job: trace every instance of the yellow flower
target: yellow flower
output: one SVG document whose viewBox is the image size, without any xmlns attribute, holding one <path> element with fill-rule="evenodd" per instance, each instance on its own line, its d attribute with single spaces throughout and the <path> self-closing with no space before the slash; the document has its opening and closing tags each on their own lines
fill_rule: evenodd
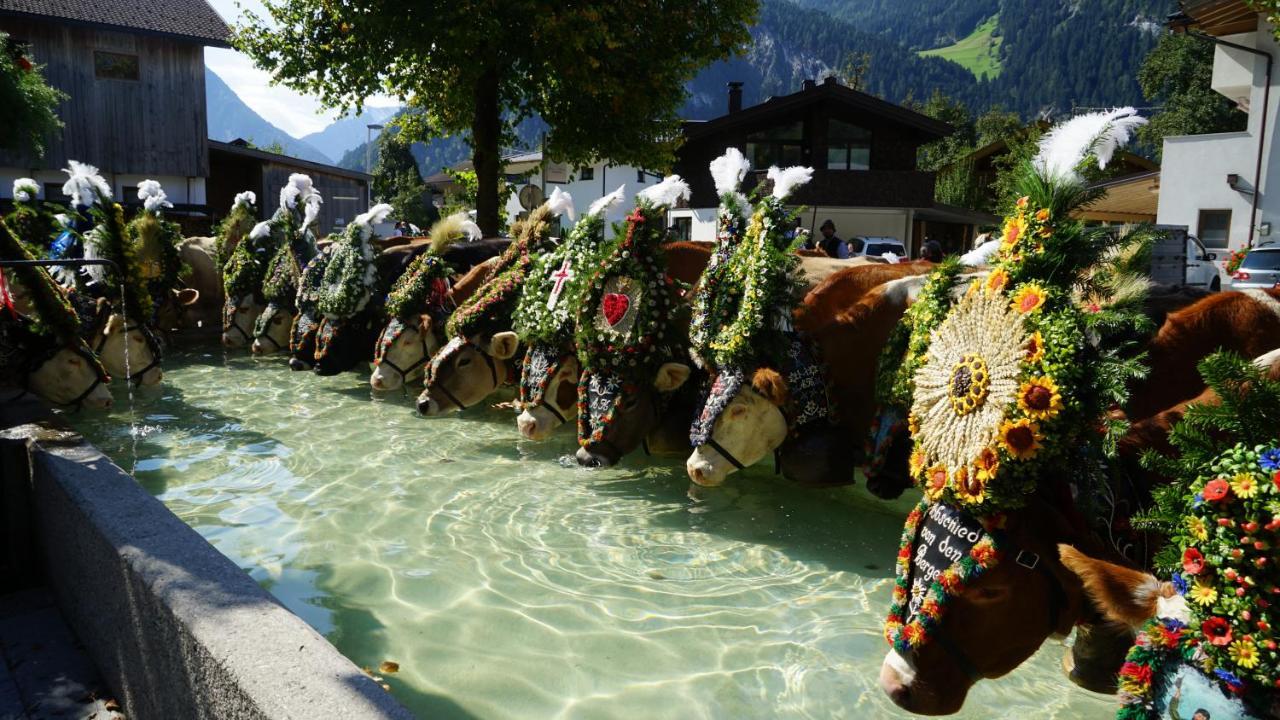
<svg viewBox="0 0 1280 720">
<path fill-rule="evenodd" d="M 1047 209 L 1041 208 L 1043 209 L 1038 210 L 1035 216 L 1036 220 L 1042 223 L 1047 222 L 1050 217 L 1050 211 Z"/>
<path fill-rule="evenodd" d="M 1253 475 L 1249 473 L 1242 473 L 1235 476 L 1231 482 L 1231 486 L 1234 493 L 1241 498 L 1250 498 L 1254 496 L 1258 489 L 1258 485 L 1257 481 Z"/>
<path fill-rule="evenodd" d="M 1015 247 L 1019 241 L 1026 233 L 1028 228 L 1028 224 L 1025 218 L 1020 215 L 1009 218 L 1003 227 L 1001 249 L 1007 251 Z"/>
<path fill-rule="evenodd" d="M 1232 643 L 1229 650 L 1231 658 L 1240 666 L 1247 669 L 1254 669 L 1258 664 L 1260 659 L 1258 651 L 1256 646 L 1252 640 L 1245 638 L 1241 638 Z"/>
<path fill-rule="evenodd" d="M 1044 356 L 1044 343 L 1040 331 L 1035 331 L 1029 339 L 1026 345 L 1026 353 L 1025 362 L 1033 364 L 1040 362 Z"/>
<path fill-rule="evenodd" d="M 1206 541 L 1208 538 L 1208 529 L 1204 520 L 1198 517 L 1192 516 L 1187 518 L 1187 523 L 1188 529 L 1192 536 L 1199 541 Z"/>
<path fill-rule="evenodd" d="M 1042 447 L 1041 442 L 1043 438 L 1040 432 L 1038 423 L 1024 418 L 1016 421 L 1004 421 L 1000 427 L 999 440 L 1002 447 L 1013 457 L 1020 460 L 1024 460 L 1034 457 Z"/>
<path fill-rule="evenodd" d="M 974 462 L 975 469 L 977 478 L 985 482 L 994 479 L 998 473 L 999 469 L 999 457 L 996 451 L 992 448 L 983 448 Z"/>
<path fill-rule="evenodd" d="M 1218 594 L 1217 590 L 1209 583 L 1203 580 L 1197 580 L 1190 592 L 1193 601 L 1204 607 L 1209 607 L 1217 600 Z"/>
<path fill-rule="evenodd" d="M 938 500 L 946 489 L 948 477 L 948 471 L 946 466 L 938 464 L 931 467 L 926 471 L 924 487 L 923 492 L 926 497 L 932 501 Z"/>
<path fill-rule="evenodd" d="M 967 467 L 961 466 L 954 471 L 952 484 L 958 498 L 967 503 L 974 505 L 981 504 L 985 499 L 985 491 L 986 483 L 978 477 L 976 472 L 971 472 Z"/>
<path fill-rule="evenodd" d="M 1033 283 L 1029 283 L 1020 287 L 1015 294 L 1012 303 L 1012 307 L 1016 310 L 1024 314 L 1034 312 L 1042 307 L 1046 299 L 1045 291 L 1039 286 Z"/>
<path fill-rule="evenodd" d="M 1029 201 L 1029 196 L 1021 196 L 1016 202 L 1016 206 L 1021 209 L 1025 209 L 1028 205 Z"/>
<path fill-rule="evenodd" d="M 1061 411 L 1063 406 L 1061 396 L 1055 383 L 1051 377 L 1045 376 L 1031 379 L 1023 383 L 1018 392 L 1018 406 L 1026 415 L 1036 420 L 1044 420 L 1054 417 Z"/>
<path fill-rule="evenodd" d="M 907 419 L 907 424 L 908 430 L 911 435 L 915 435 L 919 432 L 920 426 L 918 418 L 913 414 L 909 413 Z"/>
<path fill-rule="evenodd" d="M 911 455 L 909 463 L 909 469 L 911 477 L 916 477 L 920 475 L 924 468 L 927 460 L 925 453 L 921 450 L 916 450 Z"/>
<path fill-rule="evenodd" d="M 997 293 L 1003 290 L 1009 282 L 1009 274 L 1002 268 L 994 271 L 989 275 L 986 281 L 986 289 L 991 293 Z"/>
</svg>

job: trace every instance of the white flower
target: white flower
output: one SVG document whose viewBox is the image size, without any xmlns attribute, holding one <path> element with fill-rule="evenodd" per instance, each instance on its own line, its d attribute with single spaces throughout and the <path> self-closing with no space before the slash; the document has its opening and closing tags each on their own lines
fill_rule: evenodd
<svg viewBox="0 0 1280 720">
<path fill-rule="evenodd" d="M 602 214 L 622 201 L 625 193 L 625 184 L 618 187 L 615 191 L 593 202 L 588 209 L 584 217 L 591 217 Z"/>
<path fill-rule="evenodd" d="M 28 178 L 20 178 L 14 181 L 12 194 L 15 201 L 22 202 L 29 202 L 35 199 L 39 193 L 39 187 L 35 180 Z"/>
<path fill-rule="evenodd" d="M 70 197 L 74 206 L 85 206 L 92 205 L 99 199 L 106 200 L 112 197 L 111 189 L 96 167 L 73 160 L 68 160 L 69 167 L 63 170 L 69 177 L 68 181 L 62 186 L 62 192 Z"/>
<path fill-rule="evenodd" d="M 143 201 L 146 212 L 158 213 L 163 208 L 173 208 L 172 203 L 167 200 L 167 195 L 159 182 L 151 179 L 147 179 L 138 183 L 138 199 Z"/>
<path fill-rule="evenodd" d="M 979 291 L 968 293 L 954 307 L 944 322 L 933 332 L 925 363 L 916 373 L 912 413 L 919 423 L 919 431 L 914 438 L 918 448 L 925 451 L 931 463 L 941 462 L 951 469 L 969 464 L 996 440 L 1006 408 L 1015 400 L 1019 385 L 1018 380 L 1027 338 L 1022 316 L 1014 310 L 1005 294 Z M 965 396 L 972 388 L 983 388 L 975 408 L 963 413 L 956 410 L 954 400 Z M 985 382 L 976 376 L 967 360 L 977 357 L 985 368 Z"/>
<path fill-rule="evenodd" d="M 241 206 L 249 208 L 256 204 L 256 193 L 252 191 L 244 191 L 237 194 L 234 199 L 232 209 Z"/>
</svg>

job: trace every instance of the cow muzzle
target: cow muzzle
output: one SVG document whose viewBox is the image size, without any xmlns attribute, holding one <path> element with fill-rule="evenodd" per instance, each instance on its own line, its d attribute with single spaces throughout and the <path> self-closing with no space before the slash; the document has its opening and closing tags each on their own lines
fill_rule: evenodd
<svg viewBox="0 0 1280 720">
<path fill-rule="evenodd" d="M 729 473 L 728 463 L 713 450 L 704 446 L 700 446 L 695 449 L 686 462 L 686 471 L 691 481 L 699 486 L 708 487 L 718 487 L 724 483 Z"/>
</svg>

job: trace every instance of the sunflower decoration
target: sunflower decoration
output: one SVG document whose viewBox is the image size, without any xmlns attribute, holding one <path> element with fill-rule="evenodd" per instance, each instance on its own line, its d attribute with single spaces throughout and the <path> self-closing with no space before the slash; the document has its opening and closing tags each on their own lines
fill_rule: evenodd
<svg viewBox="0 0 1280 720">
<path fill-rule="evenodd" d="M 936 508 L 948 508 L 958 519 L 983 524 L 983 534 L 973 534 L 983 560 L 968 556 L 932 574 L 917 572 L 918 537 L 904 532 L 898 585 L 885 637 L 903 651 L 930 639 L 950 599 L 973 577 L 1000 560 L 999 516 L 1022 505 L 1041 485 L 1062 479 L 1061 468 L 1072 468 L 1072 480 L 1086 485 L 1104 477 L 1105 435 L 1097 432 L 1107 407 L 1126 398 L 1125 380 L 1141 372 L 1132 344 L 1117 339 L 1117 331 L 1139 325 L 1137 305 L 1123 305 L 1104 315 L 1082 308 L 1074 291 L 1089 268 L 1099 263 L 1121 240 L 1104 229 L 1093 229 L 1072 218 L 1070 211 L 1094 197 L 1077 170 L 1090 158 L 1102 165 L 1144 120 L 1128 109 L 1077 117 L 1047 132 L 1036 158 L 1025 163 L 1019 182 L 1023 194 L 1004 223 L 992 269 L 985 277 L 961 282 L 959 262 L 947 261 L 936 268 L 881 357 L 878 376 L 881 407 L 904 409 L 913 445 L 907 468 L 925 496 L 920 515 L 931 518 Z M 1112 438 L 1121 428 L 1108 425 Z"/>
<path fill-rule="evenodd" d="M 536 258 L 552 250 L 556 246 L 551 234 L 552 222 L 559 214 L 572 212 L 572 200 L 567 193 L 553 194 L 552 198 L 533 210 L 528 217 L 513 225 L 512 232 L 514 239 L 490 269 L 484 282 L 470 299 L 457 309 L 450 318 L 446 327 L 446 334 L 453 338 L 470 338 L 482 333 L 494 333 L 508 330 L 512 327 L 513 315 L 527 281 L 529 271 Z"/>
<path fill-rule="evenodd" d="M 374 297 L 379 279 L 376 259 L 378 252 L 372 243 L 376 237 L 373 225 L 384 221 L 393 209 L 391 205 L 382 203 L 357 216 L 330 247 L 330 259 L 317 286 L 317 309 L 320 314 L 332 318 L 348 318 L 363 310 Z"/>
<path fill-rule="evenodd" d="M 1248 361 L 1228 353 L 1216 353 L 1200 363 L 1201 372 L 1221 403 L 1190 406 L 1169 437 L 1176 454 L 1169 457 L 1153 456 L 1143 459 L 1152 469 L 1175 480 L 1155 491 L 1155 507 L 1135 522 L 1170 539 L 1168 545 L 1157 555 L 1156 564 L 1176 589 L 1176 613 L 1163 613 L 1145 625 L 1121 672 L 1122 720 L 1161 718 L 1171 677 L 1183 666 L 1193 667 L 1259 717 L 1273 717 L 1280 712 L 1280 648 L 1275 626 L 1280 620 L 1280 570 L 1276 548 L 1280 543 L 1280 382 L 1270 380 Z"/>
</svg>

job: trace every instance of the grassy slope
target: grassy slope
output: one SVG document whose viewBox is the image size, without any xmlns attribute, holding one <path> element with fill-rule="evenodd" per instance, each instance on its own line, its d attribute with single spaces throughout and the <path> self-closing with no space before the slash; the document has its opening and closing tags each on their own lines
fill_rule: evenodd
<svg viewBox="0 0 1280 720">
<path fill-rule="evenodd" d="M 968 36 L 949 46 L 918 52 L 921 57 L 939 57 L 959 64 L 980 78 L 985 75 L 991 78 L 998 76 L 1002 69 L 999 59 L 999 49 L 1004 37 L 992 37 L 998 26 L 998 15 L 991 17 L 980 25 Z"/>
</svg>

